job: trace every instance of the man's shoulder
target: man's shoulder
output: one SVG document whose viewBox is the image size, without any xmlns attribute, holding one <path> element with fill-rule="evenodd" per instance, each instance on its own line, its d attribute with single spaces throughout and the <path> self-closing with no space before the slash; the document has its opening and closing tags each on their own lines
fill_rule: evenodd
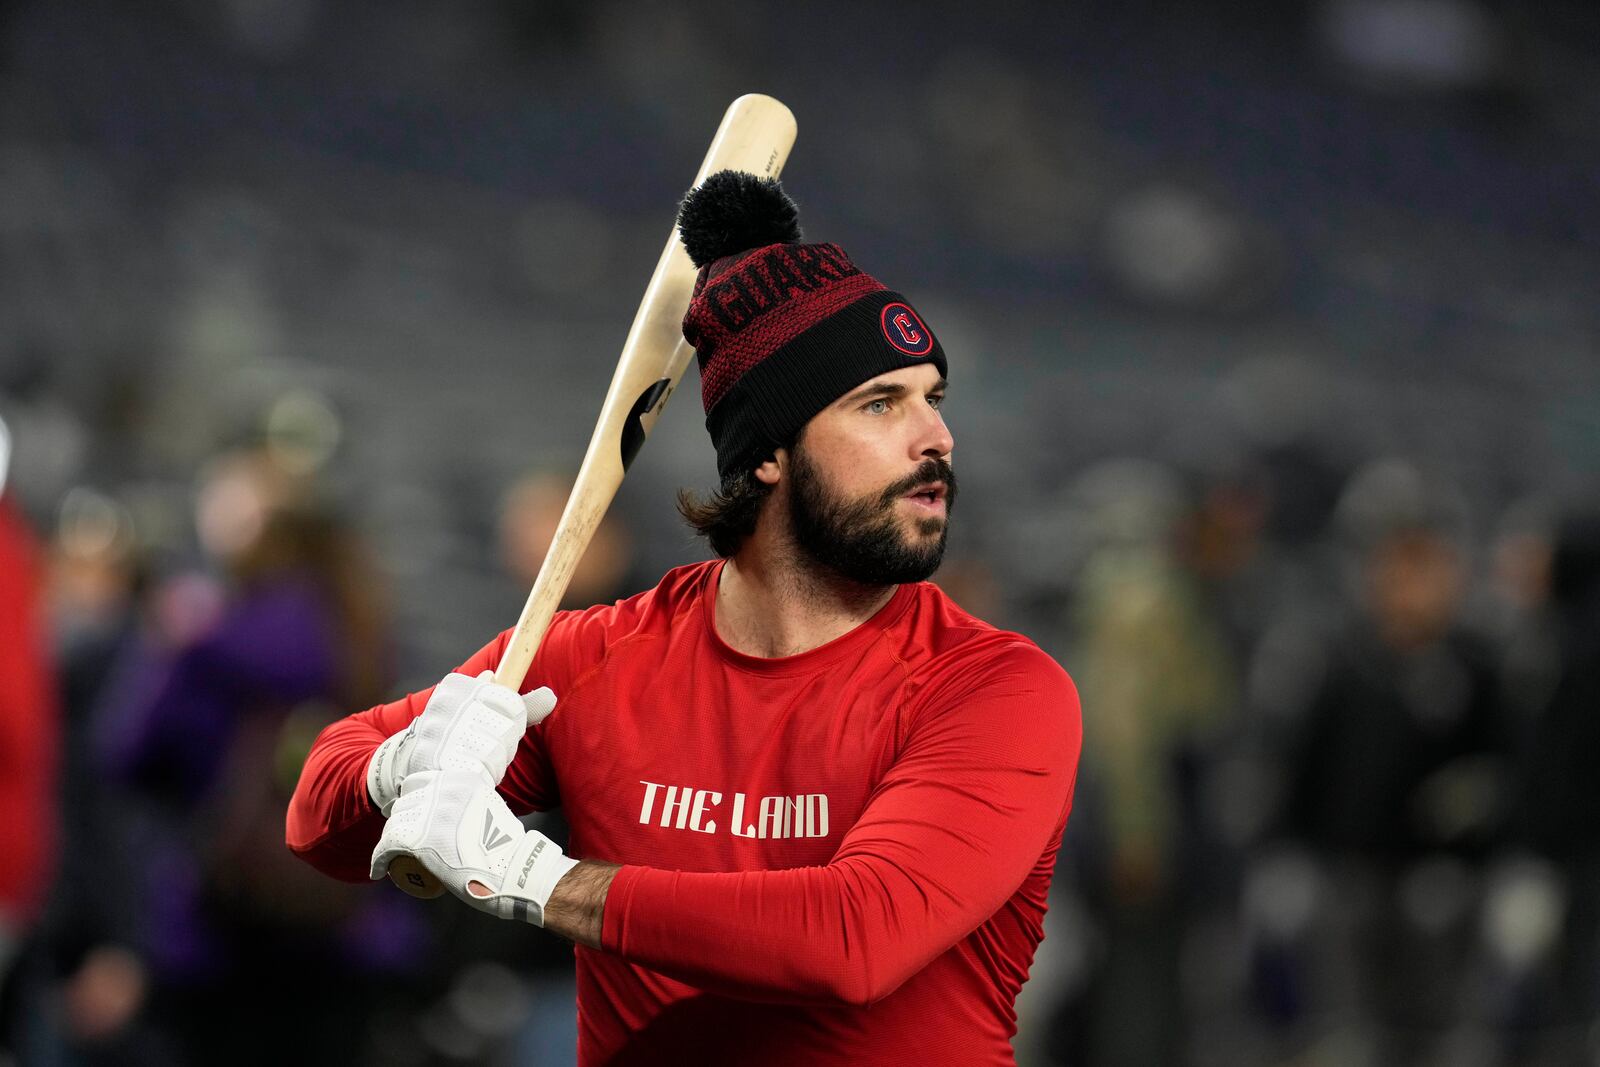
<svg viewBox="0 0 1600 1067">
<path fill-rule="evenodd" d="M 989 677 L 1027 675 L 1069 686 L 1071 682 L 1064 668 L 1026 635 L 998 627 L 961 608 L 948 594 L 931 582 L 921 582 L 914 587 L 915 596 L 907 616 L 904 639 L 913 673 L 921 676 L 959 674 Z"/>
<path fill-rule="evenodd" d="M 680 566 L 667 571 L 655 586 L 612 603 L 561 611 L 553 618 L 547 639 L 579 645 L 591 653 L 599 651 L 628 636 L 647 633 L 665 634 L 676 619 L 698 602 L 698 596 L 716 561 L 707 561 Z"/>
<path fill-rule="evenodd" d="M 923 582 L 902 636 L 908 670 L 905 693 L 908 731 L 962 729 L 961 724 L 981 723 L 983 731 L 1000 731 L 1010 738 L 1023 738 L 1040 753 L 1054 753 L 1064 761 L 1075 761 L 1081 737 L 1081 711 L 1077 689 L 1064 667 L 1027 636 L 992 625 L 961 609 L 944 592 Z"/>
</svg>

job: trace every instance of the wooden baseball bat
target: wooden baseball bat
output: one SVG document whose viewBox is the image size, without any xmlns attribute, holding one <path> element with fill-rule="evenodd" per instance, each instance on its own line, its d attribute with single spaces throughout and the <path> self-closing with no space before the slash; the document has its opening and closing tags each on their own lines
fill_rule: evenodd
<svg viewBox="0 0 1600 1067">
<path fill-rule="evenodd" d="M 585 457 L 546 556 L 494 675 L 497 682 L 518 691 L 577 565 L 637 453 L 677 385 L 694 351 L 682 336 L 682 323 L 697 275 L 674 226 L 644 294 L 621 353 Z M 796 121 L 785 104 L 761 94 L 739 96 L 728 108 L 692 185 L 697 186 L 711 173 L 731 168 L 765 177 L 778 177 L 797 135 Z M 427 898 L 441 895 L 444 886 L 413 856 L 401 856 L 391 863 L 389 877 L 410 895 Z"/>
</svg>

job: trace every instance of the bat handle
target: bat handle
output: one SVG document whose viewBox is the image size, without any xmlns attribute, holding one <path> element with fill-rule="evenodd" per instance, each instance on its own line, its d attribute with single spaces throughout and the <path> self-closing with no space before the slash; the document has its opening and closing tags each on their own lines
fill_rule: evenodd
<svg viewBox="0 0 1600 1067">
<path fill-rule="evenodd" d="M 548 626 L 553 610 L 544 610 L 535 597 L 530 597 L 530 609 L 526 610 L 495 672 L 495 681 L 516 691 L 520 690 L 540 639 Z M 420 899 L 433 899 L 445 894 L 445 886 L 415 856 L 401 855 L 391 861 L 388 872 L 389 879 L 404 892 Z"/>
<path fill-rule="evenodd" d="M 394 858 L 388 867 L 388 876 L 393 883 L 409 895 L 422 899 L 434 899 L 444 894 L 445 888 L 441 881 L 423 866 L 420 860 L 411 855 L 402 855 Z"/>
</svg>

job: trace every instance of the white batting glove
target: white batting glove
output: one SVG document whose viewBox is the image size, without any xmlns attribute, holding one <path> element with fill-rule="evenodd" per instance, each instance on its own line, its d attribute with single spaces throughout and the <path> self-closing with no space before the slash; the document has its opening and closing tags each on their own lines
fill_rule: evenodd
<svg viewBox="0 0 1600 1067">
<path fill-rule="evenodd" d="M 370 876 L 375 880 L 384 877 L 392 860 L 403 853 L 415 856 L 450 892 L 478 910 L 505 919 L 513 919 L 543 926 L 544 910 L 556 883 L 577 863 L 541 833 L 525 830 L 493 787 L 484 786 L 474 771 L 418 771 L 409 775 L 373 855 Z M 492 891 L 490 896 L 480 898 L 467 890 L 468 883 L 476 881 Z"/>
<path fill-rule="evenodd" d="M 491 789 L 500 782 L 526 730 L 544 719 L 555 708 L 556 697 L 548 687 L 522 695 L 493 681 L 493 672 L 485 671 L 475 678 L 453 672 L 438 684 L 424 710 L 405 730 L 383 741 L 370 760 L 367 775 L 368 792 L 381 813 L 388 818 L 395 804 L 406 776 L 416 771 L 475 771 Z"/>
</svg>

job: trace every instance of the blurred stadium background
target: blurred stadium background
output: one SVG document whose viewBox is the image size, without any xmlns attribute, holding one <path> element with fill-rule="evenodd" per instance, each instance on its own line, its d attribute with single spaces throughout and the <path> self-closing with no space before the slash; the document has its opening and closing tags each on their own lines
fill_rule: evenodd
<svg viewBox="0 0 1600 1067">
<path fill-rule="evenodd" d="M 11 443 L 0 538 L 5 879 L 0 882 L 5 1054 L 25 1064 L 313 1063 L 570 1063 L 570 956 L 544 936 L 379 889 L 342 891 L 301 870 L 281 849 L 281 808 L 314 730 L 339 712 L 430 683 L 515 618 L 672 212 L 727 101 L 760 90 L 789 103 L 802 131 L 785 176 L 807 229 L 914 296 L 952 355 L 951 421 L 965 490 L 943 582 L 970 610 L 1033 637 L 1072 671 L 1085 698 L 1086 750 L 1045 942 L 1021 1006 L 1018 1062 L 1029 1065 L 1570 1065 L 1600 1061 L 1600 497 L 1600 13 L 1591 1 L 1357 0 L 969 5 L 239 0 L 0 4 L 0 415 Z M 628 480 L 573 601 L 627 595 L 702 551 L 675 518 L 672 491 L 714 479 L 693 372 Z"/>
</svg>

